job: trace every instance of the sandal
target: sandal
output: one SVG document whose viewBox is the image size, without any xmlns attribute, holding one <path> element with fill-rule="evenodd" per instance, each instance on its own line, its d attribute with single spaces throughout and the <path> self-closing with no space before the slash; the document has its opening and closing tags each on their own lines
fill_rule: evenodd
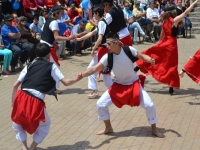
<svg viewBox="0 0 200 150">
<path fill-rule="evenodd" d="M 88 97 L 89 99 L 93 99 L 98 97 L 99 95 L 99 93 L 97 92 L 93 92 L 89 94 Z"/>
</svg>

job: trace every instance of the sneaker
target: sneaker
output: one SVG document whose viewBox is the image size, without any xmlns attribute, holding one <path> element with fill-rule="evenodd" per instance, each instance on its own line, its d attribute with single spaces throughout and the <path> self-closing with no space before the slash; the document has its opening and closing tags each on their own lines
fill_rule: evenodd
<svg viewBox="0 0 200 150">
<path fill-rule="evenodd" d="M 138 42 L 136 41 L 133 42 L 135 43 L 133 44 L 138 45 Z"/>
<path fill-rule="evenodd" d="M 145 40 L 149 39 L 149 36 L 145 35 L 143 36 Z"/>
<path fill-rule="evenodd" d="M 154 31 L 152 31 L 151 30 L 150 35 L 153 36 Z"/>
</svg>

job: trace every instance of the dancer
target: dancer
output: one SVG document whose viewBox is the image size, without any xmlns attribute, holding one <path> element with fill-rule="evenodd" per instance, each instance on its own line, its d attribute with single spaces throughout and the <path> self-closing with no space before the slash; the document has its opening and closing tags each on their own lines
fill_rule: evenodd
<svg viewBox="0 0 200 150">
<path fill-rule="evenodd" d="M 148 120 L 152 127 L 152 133 L 158 137 L 163 137 L 163 135 L 157 130 L 156 126 L 157 120 L 156 113 L 153 102 L 149 96 L 140 84 L 137 74 L 132 69 L 134 65 L 133 61 L 129 59 L 129 58 L 125 52 L 125 49 L 120 45 L 122 44 L 119 40 L 119 36 L 115 33 L 109 33 L 107 37 L 106 41 L 109 51 L 113 56 L 113 60 L 109 59 L 109 53 L 103 56 L 98 64 L 90 68 L 83 73 L 82 72 L 82 77 L 86 77 L 97 72 L 101 68 L 106 66 L 114 72 L 116 79 L 112 86 L 101 96 L 97 103 L 98 119 L 104 121 L 105 126 L 105 130 L 101 131 L 97 133 L 99 135 L 108 133 L 113 132 L 113 128 L 112 128 L 110 120 L 110 116 L 108 108 L 113 102 L 119 109 L 124 105 L 128 105 L 132 107 L 135 106 L 139 106 L 139 105 L 145 109 Z M 127 46 L 135 60 L 141 59 L 150 64 L 154 66 L 155 60 L 147 55 L 142 54 L 132 47 Z M 111 61 L 114 64 L 110 64 Z M 110 60 L 108 63 L 108 59 Z"/>
<path fill-rule="evenodd" d="M 179 88 L 180 86 L 180 81 L 177 68 L 178 66 L 178 49 L 177 42 L 178 26 L 182 19 L 187 16 L 188 13 L 192 10 L 195 5 L 199 0 L 197 0 L 188 8 L 187 8 L 185 12 L 178 16 L 176 16 L 176 11 L 174 6 L 170 6 L 164 10 L 166 11 L 165 12 L 163 16 L 164 21 L 161 34 L 160 37 L 160 41 L 154 46 L 145 51 L 141 52 L 154 58 L 156 62 L 156 65 L 152 66 L 145 62 L 141 60 L 136 61 L 138 67 L 140 68 L 143 73 L 152 75 L 156 80 L 162 83 L 170 85 L 169 89 L 169 93 L 172 95 L 176 94 L 173 88 Z"/>
<path fill-rule="evenodd" d="M 108 50 L 106 46 L 106 40 L 105 36 L 110 32 L 109 28 L 106 24 L 104 19 L 102 18 L 104 13 L 104 8 L 100 6 L 95 6 L 97 7 L 94 7 L 93 11 L 95 19 L 98 21 L 98 26 L 96 29 L 82 37 L 75 40 L 80 41 L 82 41 L 87 39 L 98 33 L 98 38 L 93 48 L 92 49 L 91 54 L 93 57 L 93 58 L 88 67 L 88 69 L 94 66 L 98 63 L 102 56 L 108 52 Z M 98 71 L 93 74 L 90 76 L 88 76 L 88 88 L 92 90 L 92 94 L 91 92 L 88 96 L 88 98 L 95 98 L 99 96 L 97 85 L 97 81 L 96 83 L 98 73 L 103 73 L 102 72 L 102 69 L 100 69 L 99 72 Z M 105 74 L 103 74 L 103 80 L 106 87 L 109 88 L 112 84 L 113 83 L 109 72 Z M 98 49 L 98 52 L 96 52 L 96 49 Z"/>
<path fill-rule="evenodd" d="M 104 6 L 104 9 L 109 13 L 106 13 L 105 19 L 111 31 L 111 32 L 120 34 L 119 35 L 120 41 L 126 46 L 132 46 L 132 39 L 129 32 L 127 27 L 126 24 L 128 21 L 126 16 L 122 10 L 118 5 L 114 5 L 113 0 L 103 0 L 102 2 Z"/>
<path fill-rule="evenodd" d="M 194 56 L 190 58 L 190 60 L 186 63 L 181 71 L 180 70 L 179 76 L 181 77 L 185 76 L 184 75 L 185 72 L 194 82 L 199 83 L 200 79 L 200 69 L 198 69 L 200 65 L 200 48 L 194 55 Z"/>
<path fill-rule="evenodd" d="M 63 10 L 64 11 L 63 7 L 59 5 L 56 5 L 52 7 L 52 11 L 53 15 L 54 18 L 48 18 L 44 25 L 42 35 L 41 33 L 41 38 L 40 42 L 48 44 L 51 48 L 50 58 L 50 62 L 54 62 L 59 68 L 60 65 L 58 61 L 58 58 L 56 54 L 56 50 L 58 50 L 58 44 L 57 46 L 56 41 L 67 41 L 71 40 L 75 38 L 75 36 L 64 37 L 60 36 L 59 35 L 58 31 L 59 31 L 58 23 L 57 20 L 61 20 L 60 19 L 63 14 Z"/>
<path fill-rule="evenodd" d="M 62 74 L 57 66 L 53 63 L 49 62 L 45 60 L 48 56 L 50 52 L 50 49 L 48 45 L 44 43 L 39 43 L 36 48 L 35 53 L 36 51 L 37 58 L 31 63 L 26 66 L 22 71 L 18 79 L 15 83 L 13 88 L 12 99 L 12 105 L 13 107 L 11 117 L 13 122 L 12 126 L 16 133 L 16 139 L 21 142 L 24 150 L 35 150 L 36 146 L 44 140 L 47 135 L 49 131 L 50 125 L 50 119 L 46 110 L 45 104 L 44 100 L 45 94 L 54 95 L 56 98 L 56 87 L 58 87 L 60 81 L 66 86 L 72 85 L 78 81 L 82 77 L 79 75 L 74 79 L 66 79 Z M 27 145 L 27 132 L 33 135 L 33 141 L 29 149 Z M 17 90 L 21 83 L 21 90 Z"/>
</svg>

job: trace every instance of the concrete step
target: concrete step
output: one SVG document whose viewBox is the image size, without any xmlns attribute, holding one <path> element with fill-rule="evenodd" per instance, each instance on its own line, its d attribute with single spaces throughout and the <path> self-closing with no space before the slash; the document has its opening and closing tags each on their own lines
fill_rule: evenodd
<svg viewBox="0 0 200 150">
<path fill-rule="evenodd" d="M 195 7 L 193 10 L 193 12 L 200 12 L 200 7 Z"/>
<path fill-rule="evenodd" d="M 189 17 L 190 21 L 193 22 L 200 22 L 200 16 L 198 17 Z"/>
<path fill-rule="evenodd" d="M 192 27 L 200 27 L 200 22 L 192 22 Z"/>
<path fill-rule="evenodd" d="M 195 7 L 200 7 L 200 2 L 198 2 Z"/>
<path fill-rule="evenodd" d="M 200 34 L 200 27 L 194 27 L 191 29 L 191 33 L 194 34 Z"/>
<path fill-rule="evenodd" d="M 190 12 L 189 15 L 189 17 L 200 17 L 200 12 Z"/>
</svg>

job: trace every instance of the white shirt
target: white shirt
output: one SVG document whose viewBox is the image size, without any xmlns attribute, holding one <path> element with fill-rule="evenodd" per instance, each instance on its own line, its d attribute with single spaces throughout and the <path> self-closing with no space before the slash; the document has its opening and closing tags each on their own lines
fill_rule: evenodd
<svg viewBox="0 0 200 150">
<path fill-rule="evenodd" d="M 118 32 L 119 36 L 120 40 L 121 39 L 129 35 L 130 34 L 127 27 L 124 28 Z M 105 19 L 108 25 L 112 22 L 112 16 L 108 13 L 106 13 Z M 124 14 L 124 18 L 126 19 L 126 14 Z M 120 22 L 119 21 L 119 23 L 120 23 Z"/>
<path fill-rule="evenodd" d="M 98 28 L 97 28 L 94 30 L 98 32 L 98 35 L 104 35 L 106 30 L 106 23 L 103 21 L 99 21 L 98 24 Z"/>
<path fill-rule="evenodd" d="M 119 55 L 113 54 L 113 66 L 112 70 L 114 73 L 116 77 L 116 82 L 123 85 L 131 85 L 134 81 L 138 80 L 138 76 L 133 69 L 134 67 L 135 69 L 135 65 L 126 54 L 122 48 Z M 108 62 L 108 54 L 106 54 L 101 58 L 100 62 L 105 66 L 107 66 Z M 137 56 L 137 50 L 132 47 L 129 47 L 133 55 L 133 56 Z"/>
<path fill-rule="evenodd" d="M 160 16 L 157 8 L 154 8 L 153 10 L 150 8 L 148 8 L 146 12 L 146 16 L 148 20 L 148 18 L 158 17 L 159 19 Z"/>
<path fill-rule="evenodd" d="M 55 80 L 56 84 L 56 88 L 59 88 L 60 84 L 60 80 L 64 78 L 63 74 L 61 73 L 58 67 L 54 64 L 52 65 L 51 74 L 52 78 Z M 34 89 L 28 89 L 24 88 L 26 89 L 22 89 L 27 91 L 29 92 L 35 96 L 41 99 L 44 99 L 45 98 L 45 94 L 42 93 Z M 19 76 L 18 81 L 23 82 L 26 74 L 27 72 L 27 66 L 25 66 L 23 70 L 21 72 Z"/>
<path fill-rule="evenodd" d="M 59 29 L 58 22 L 55 20 L 54 20 L 49 24 L 49 28 L 52 32 L 55 31 L 59 31 Z M 45 43 L 49 45 L 51 47 L 53 47 L 52 43 L 47 43 L 46 41 L 40 40 L 41 43 Z"/>
</svg>

